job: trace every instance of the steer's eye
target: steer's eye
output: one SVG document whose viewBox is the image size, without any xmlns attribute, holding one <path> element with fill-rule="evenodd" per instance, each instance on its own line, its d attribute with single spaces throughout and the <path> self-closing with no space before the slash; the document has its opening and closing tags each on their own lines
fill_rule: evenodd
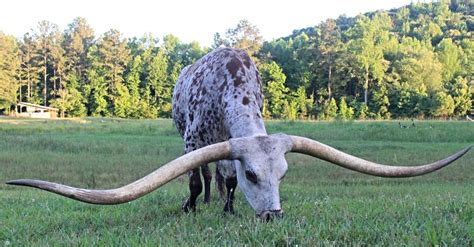
<svg viewBox="0 0 474 247">
<path fill-rule="evenodd" d="M 257 175 L 253 172 L 249 170 L 246 170 L 245 173 L 247 179 L 253 183 L 255 183 L 255 185 L 258 181 Z"/>
</svg>

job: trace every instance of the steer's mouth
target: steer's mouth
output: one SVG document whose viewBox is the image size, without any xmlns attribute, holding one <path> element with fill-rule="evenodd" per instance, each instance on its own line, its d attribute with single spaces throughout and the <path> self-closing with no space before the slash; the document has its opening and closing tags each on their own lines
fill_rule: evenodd
<svg viewBox="0 0 474 247">
<path fill-rule="evenodd" d="M 260 213 L 257 213 L 256 216 L 262 220 L 265 221 L 269 221 L 275 218 L 282 218 L 283 216 L 283 210 L 279 209 L 275 209 L 277 210 L 265 210 Z"/>
</svg>

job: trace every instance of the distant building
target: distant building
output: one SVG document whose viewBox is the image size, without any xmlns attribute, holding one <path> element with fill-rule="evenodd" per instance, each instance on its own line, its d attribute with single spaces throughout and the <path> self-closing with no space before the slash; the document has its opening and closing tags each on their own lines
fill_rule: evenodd
<svg viewBox="0 0 474 247">
<path fill-rule="evenodd" d="M 56 108 L 44 106 L 39 105 L 25 102 L 18 102 L 16 112 L 12 114 L 18 117 L 35 118 L 56 118 L 58 115 L 58 109 Z"/>
</svg>

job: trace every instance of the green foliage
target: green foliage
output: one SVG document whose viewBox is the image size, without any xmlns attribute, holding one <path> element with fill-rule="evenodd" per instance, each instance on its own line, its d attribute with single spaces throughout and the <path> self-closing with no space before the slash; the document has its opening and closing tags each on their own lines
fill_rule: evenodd
<svg viewBox="0 0 474 247">
<path fill-rule="evenodd" d="M 264 42 L 258 28 L 247 20 L 242 20 L 223 34 L 216 33 L 212 47 L 230 46 L 246 50 L 255 61 L 262 74 L 265 95 L 263 115 L 267 118 L 333 118 L 331 99 L 341 104 L 342 98 L 348 98 L 357 118 L 366 119 L 456 117 L 461 118 L 470 112 L 474 98 L 474 37 L 473 5 L 470 1 L 460 0 L 430 2 L 418 2 L 396 9 L 372 12 L 352 17 L 341 16 L 335 19 L 328 19 L 314 26 L 295 31 L 289 36 L 270 41 Z M 172 89 L 182 68 L 194 62 L 211 50 L 196 42 L 184 43 L 171 33 L 160 39 L 149 35 L 124 39 L 118 30 L 111 30 L 95 38 L 94 32 L 85 19 L 80 17 L 74 19 L 64 32 L 60 32 L 55 24 L 48 21 L 40 21 L 36 27 L 16 42 L 17 48 L 7 45 L 0 47 L 3 63 L 20 65 L 1 68 L 4 78 L 8 70 L 8 80 L 0 81 L 0 100 L 7 110 L 18 101 L 57 106 L 63 116 L 111 116 L 127 118 L 171 117 Z M 454 110 L 450 112 L 451 106 L 449 97 L 454 101 Z"/>
<path fill-rule="evenodd" d="M 257 54 L 262 47 L 263 39 L 258 28 L 251 23 L 247 20 L 243 19 L 244 20 L 240 20 L 236 27 L 227 30 L 225 35 L 226 39 L 223 43 L 229 46 L 246 50 L 249 55 L 255 59 Z"/>
<path fill-rule="evenodd" d="M 373 91 L 372 96 L 371 107 L 376 119 L 390 119 L 391 115 L 389 111 L 390 103 L 388 96 L 388 90 L 385 84 L 379 82 L 375 89 Z"/>
<path fill-rule="evenodd" d="M 318 119 L 323 120 L 334 120 L 338 115 L 338 107 L 336 102 L 334 98 L 333 99 L 332 97 L 330 101 L 324 101 L 323 105 L 318 114 Z"/>
<path fill-rule="evenodd" d="M 449 37 L 448 39 L 444 39 L 437 45 L 436 50 L 438 56 L 438 60 L 443 64 L 442 68 L 443 74 L 443 83 L 449 83 L 461 70 L 460 50 L 453 42 Z"/>
<path fill-rule="evenodd" d="M 360 103 L 356 105 L 356 115 L 357 119 L 364 120 L 368 118 L 369 116 L 369 110 L 368 106 L 364 103 Z"/>
<path fill-rule="evenodd" d="M 302 86 L 298 88 L 296 92 L 294 101 L 297 107 L 297 114 L 298 119 L 307 119 L 309 116 L 310 111 L 311 113 L 311 105 L 313 104 L 313 100 L 312 98 L 308 98 L 306 92 L 305 88 Z"/>
<path fill-rule="evenodd" d="M 387 63 L 384 58 L 383 54 L 384 43 L 388 38 L 388 33 L 390 26 L 390 19 L 387 14 L 383 13 L 384 14 L 377 14 L 372 20 L 366 16 L 359 16 L 355 25 L 348 31 L 348 35 L 351 40 L 348 44 L 349 50 L 353 55 L 357 63 L 359 76 L 364 92 L 364 103 L 368 104 L 368 96 L 369 82 L 372 80 L 381 81 L 385 72 L 387 69 Z"/>
<path fill-rule="evenodd" d="M 286 98 L 286 94 L 289 90 L 285 85 L 286 76 L 284 75 L 279 65 L 274 62 L 268 64 L 262 64 L 260 69 L 261 75 L 262 80 L 264 84 L 264 94 L 267 99 L 268 103 L 268 111 L 271 112 L 271 116 L 275 118 L 282 117 L 284 111 L 286 111 L 286 115 L 288 116 L 290 109 L 289 103 L 285 100 Z M 287 105 L 285 108 L 285 104 Z"/>
<path fill-rule="evenodd" d="M 0 32 L 0 109 L 6 109 L 8 113 L 10 109 L 10 105 L 16 103 L 16 93 L 19 87 L 19 84 L 17 80 L 18 71 L 20 64 L 18 53 L 18 48 L 15 39 L 11 36 L 6 35 Z"/>
<path fill-rule="evenodd" d="M 431 100 L 430 114 L 435 117 L 439 117 L 446 118 L 452 115 L 454 111 L 455 105 L 454 106 L 455 103 L 452 97 L 444 92 L 436 92 L 435 94 L 431 96 Z"/>
<path fill-rule="evenodd" d="M 338 118 L 342 120 L 348 120 L 353 119 L 354 115 L 354 110 L 352 107 L 348 106 L 346 101 L 345 97 L 342 97 L 340 100 L 338 110 Z"/>
<path fill-rule="evenodd" d="M 459 76 L 454 79 L 453 83 L 450 84 L 448 88 L 449 90 L 449 95 L 453 97 L 454 103 L 454 116 L 464 116 L 465 114 L 469 114 L 470 110 L 471 110 L 472 104 L 471 96 L 474 92 L 470 91 L 472 90 L 469 86 L 468 81 L 464 78 Z"/>
</svg>

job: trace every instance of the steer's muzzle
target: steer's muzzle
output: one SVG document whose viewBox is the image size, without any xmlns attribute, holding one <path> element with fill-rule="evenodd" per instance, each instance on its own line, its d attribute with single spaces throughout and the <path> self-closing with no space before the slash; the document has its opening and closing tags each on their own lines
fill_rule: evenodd
<svg viewBox="0 0 474 247">
<path fill-rule="evenodd" d="M 256 216 L 262 220 L 267 221 L 267 222 L 273 219 L 274 218 L 279 218 L 283 217 L 283 210 L 280 209 L 276 210 L 265 210 Z"/>
</svg>

